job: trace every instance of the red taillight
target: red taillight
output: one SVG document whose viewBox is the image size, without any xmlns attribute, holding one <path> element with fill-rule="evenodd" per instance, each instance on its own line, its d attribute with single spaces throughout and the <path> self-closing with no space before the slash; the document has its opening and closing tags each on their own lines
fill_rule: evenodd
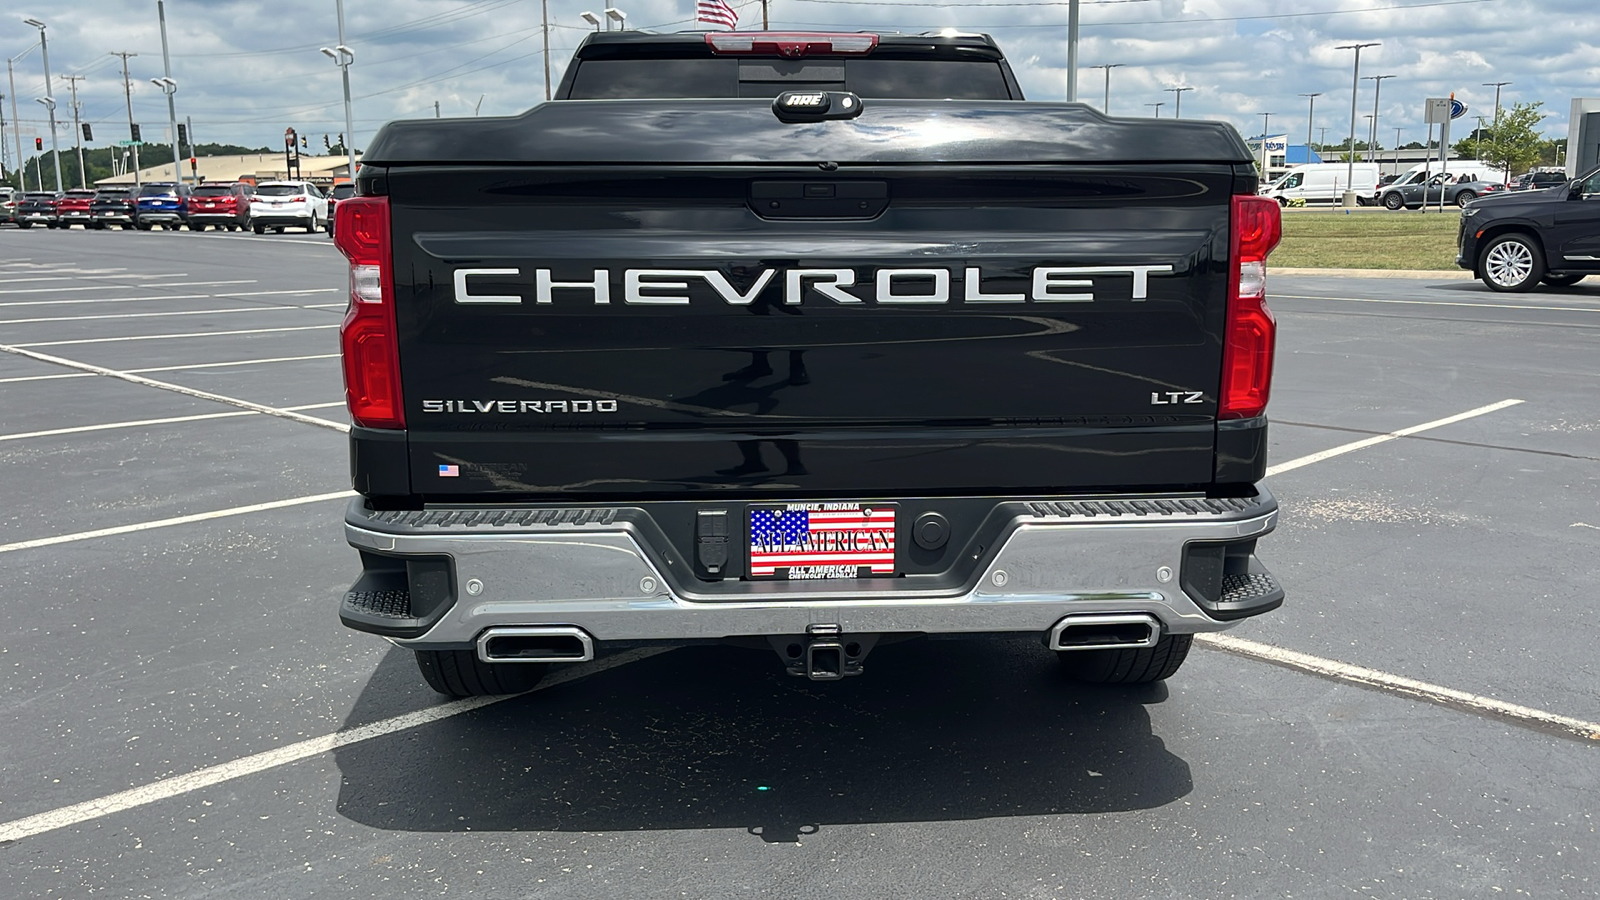
<svg viewBox="0 0 1600 900">
<path fill-rule="evenodd" d="M 341 328 L 341 348 L 349 411 L 356 426 L 396 429 L 405 427 L 400 381 L 396 317 L 394 307 L 393 272 L 388 199 L 384 197 L 353 197 L 337 205 L 334 244 L 350 261 L 350 288 L 349 307 Z"/>
<path fill-rule="evenodd" d="M 1223 351 L 1223 371 L 1219 402 L 1218 418 L 1249 418 L 1263 414 L 1269 398 L 1275 338 L 1275 322 L 1265 305 L 1265 260 L 1281 239 L 1281 210 L 1275 199 L 1255 196 L 1233 196 L 1231 210 L 1231 255 L 1233 270 L 1230 282 Z"/>
<path fill-rule="evenodd" d="M 814 54 L 861 55 L 869 53 L 878 45 L 878 34 L 859 33 L 711 32 L 705 35 L 706 43 L 713 53 L 721 55 L 758 54 L 775 54 L 785 57 L 794 58 Z"/>
</svg>

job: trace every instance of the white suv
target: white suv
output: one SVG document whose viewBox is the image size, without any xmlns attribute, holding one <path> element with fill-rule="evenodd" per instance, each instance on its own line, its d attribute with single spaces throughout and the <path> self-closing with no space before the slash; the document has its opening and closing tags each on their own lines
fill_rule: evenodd
<svg viewBox="0 0 1600 900">
<path fill-rule="evenodd" d="M 258 184 L 250 201 L 250 216 L 255 234 L 264 234 L 269 227 L 280 235 L 286 227 L 300 227 L 311 233 L 327 228 L 329 221 L 329 205 L 326 196 L 314 184 L 298 181 L 277 181 Z"/>
</svg>

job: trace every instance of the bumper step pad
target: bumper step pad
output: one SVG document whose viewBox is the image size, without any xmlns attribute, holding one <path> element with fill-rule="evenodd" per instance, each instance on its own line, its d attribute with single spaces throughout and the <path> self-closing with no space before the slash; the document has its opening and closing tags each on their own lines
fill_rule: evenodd
<svg viewBox="0 0 1600 900">
<path fill-rule="evenodd" d="M 341 605 L 341 612 L 353 612 L 364 615 L 398 619 L 410 619 L 412 615 L 410 609 L 410 590 L 351 590 L 346 593 Z"/>
</svg>

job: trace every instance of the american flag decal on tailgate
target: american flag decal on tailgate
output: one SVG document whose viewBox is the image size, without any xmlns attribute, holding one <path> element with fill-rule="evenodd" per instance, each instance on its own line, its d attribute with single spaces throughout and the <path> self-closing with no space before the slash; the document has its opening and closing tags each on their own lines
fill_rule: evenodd
<svg viewBox="0 0 1600 900">
<path fill-rule="evenodd" d="M 788 578 L 792 580 L 844 578 L 894 574 L 896 511 L 893 506 L 855 503 L 815 503 L 751 509 L 750 514 L 750 576 Z"/>
</svg>

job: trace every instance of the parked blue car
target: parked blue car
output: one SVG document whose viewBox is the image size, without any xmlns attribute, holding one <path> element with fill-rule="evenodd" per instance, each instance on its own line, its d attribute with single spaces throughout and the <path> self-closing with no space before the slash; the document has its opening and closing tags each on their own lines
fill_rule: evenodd
<svg viewBox="0 0 1600 900">
<path fill-rule="evenodd" d="M 141 230 L 150 230 L 156 224 L 168 230 L 176 230 L 187 223 L 189 198 L 191 189 L 188 185 L 167 183 L 146 183 L 141 187 L 137 200 L 137 227 Z"/>
</svg>

